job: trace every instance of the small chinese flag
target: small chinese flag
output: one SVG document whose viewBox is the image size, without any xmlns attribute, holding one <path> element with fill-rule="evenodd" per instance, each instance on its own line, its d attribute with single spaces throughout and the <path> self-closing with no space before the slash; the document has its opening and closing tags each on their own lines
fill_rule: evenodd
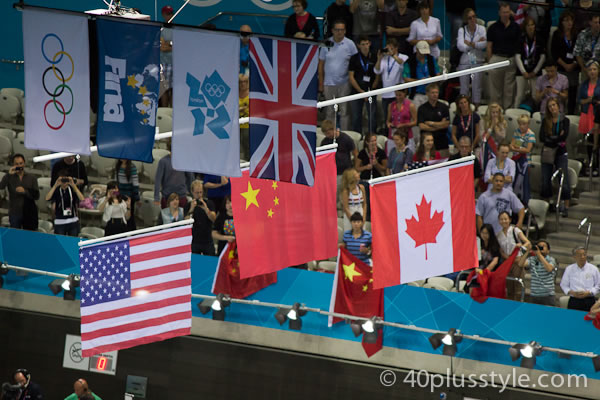
<svg viewBox="0 0 600 400">
<path fill-rule="evenodd" d="M 471 282 L 474 277 L 477 276 L 477 282 L 479 287 L 475 287 L 471 288 L 470 293 L 471 297 L 476 301 L 482 303 L 486 301 L 488 297 L 502 298 L 506 298 L 506 279 L 519 252 L 520 247 L 516 247 L 513 252 L 496 270 L 492 272 L 487 269 L 477 269 L 471 272 L 467 278 L 467 282 Z"/>
<path fill-rule="evenodd" d="M 361 261 L 344 248 L 340 248 L 338 255 L 338 261 L 335 276 L 333 283 L 332 296 L 330 306 L 330 311 L 333 312 L 362 317 L 368 319 L 374 316 L 384 317 L 384 289 L 373 289 L 372 267 Z M 376 343 L 362 343 L 365 352 L 369 358 L 382 348 L 383 331 L 380 327 Z M 329 325 L 339 322 L 344 320 L 336 317 L 330 317 Z"/>
</svg>

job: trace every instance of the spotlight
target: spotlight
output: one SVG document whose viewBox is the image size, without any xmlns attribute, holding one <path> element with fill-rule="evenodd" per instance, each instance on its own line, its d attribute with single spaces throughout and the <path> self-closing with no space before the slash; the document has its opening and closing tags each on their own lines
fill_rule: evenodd
<svg viewBox="0 0 600 400">
<path fill-rule="evenodd" d="M 460 343 L 462 340 L 462 336 L 459 331 L 452 327 L 446 334 L 442 333 L 437 333 L 431 336 L 429 340 L 433 348 L 436 349 L 442 345 L 444 345 L 443 350 L 443 355 L 453 356 L 456 354 L 457 348 L 457 343 Z"/>
<path fill-rule="evenodd" d="M 62 286 L 65 281 L 64 279 L 56 279 L 51 282 L 48 285 L 53 294 L 56 295 L 62 291 L 60 290 L 63 290 Z"/>
<path fill-rule="evenodd" d="M 376 343 L 378 336 L 378 332 L 382 325 L 380 322 L 380 317 L 375 316 L 365 321 L 351 321 L 351 328 L 355 338 L 363 334 L 363 338 L 365 343 Z"/>
<path fill-rule="evenodd" d="M 595 372 L 596 372 L 600 371 L 600 355 L 596 355 L 592 360 L 594 367 Z"/>
<path fill-rule="evenodd" d="M 80 276 L 77 274 L 71 274 L 65 279 L 55 279 L 48 285 L 53 294 L 56 295 L 62 291 L 64 291 L 63 296 L 63 300 L 75 300 L 76 294 L 76 288 L 80 286 Z"/>
<path fill-rule="evenodd" d="M 229 295 L 219 293 L 215 299 L 206 299 L 199 303 L 198 307 L 202 314 L 206 314 L 212 310 L 212 319 L 215 320 L 224 321 L 225 316 L 225 312 L 224 308 L 228 307 L 231 303 L 231 299 Z"/>
<path fill-rule="evenodd" d="M 578 230 L 581 230 L 585 225 L 586 224 L 587 224 L 589 219 L 587 218 L 589 217 L 585 217 L 585 218 L 581 220 L 578 226 Z"/>
<path fill-rule="evenodd" d="M 302 326 L 302 321 L 300 317 L 306 315 L 307 311 L 302 309 L 300 303 L 296 303 L 290 308 L 279 308 L 275 315 L 276 320 L 282 325 L 289 319 L 289 328 L 293 330 L 301 330 Z"/>
<path fill-rule="evenodd" d="M 4 287 L 3 286 L 4 280 L 2 277 L 2 275 L 6 275 L 9 271 L 8 267 L 6 264 L 2 263 L 1 265 L 0 263 L 0 288 Z"/>
<path fill-rule="evenodd" d="M 516 344 L 510 347 L 509 352 L 511 356 L 512 361 L 516 361 L 520 357 L 522 357 L 521 363 L 521 367 L 528 368 L 532 369 L 535 365 L 536 356 L 540 355 L 542 351 L 542 347 L 538 342 L 532 341 L 527 344 Z"/>
</svg>

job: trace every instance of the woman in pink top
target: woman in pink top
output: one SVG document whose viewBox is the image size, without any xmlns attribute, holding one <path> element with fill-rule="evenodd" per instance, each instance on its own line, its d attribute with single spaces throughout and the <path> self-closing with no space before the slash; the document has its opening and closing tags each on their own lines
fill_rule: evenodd
<svg viewBox="0 0 600 400">
<path fill-rule="evenodd" d="M 408 140 L 407 147 L 414 153 L 415 149 L 415 145 L 413 137 L 412 127 L 416 126 L 417 120 L 417 111 L 416 107 L 407 97 L 408 90 L 395 90 L 396 101 L 389 104 L 386 124 L 389 131 L 386 149 L 387 155 L 394 148 L 393 133 L 399 128 L 407 128 L 408 132 Z"/>
</svg>

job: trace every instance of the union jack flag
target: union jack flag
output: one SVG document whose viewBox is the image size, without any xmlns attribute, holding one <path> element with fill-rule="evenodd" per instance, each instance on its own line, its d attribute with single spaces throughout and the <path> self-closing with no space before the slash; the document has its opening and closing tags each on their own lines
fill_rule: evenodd
<svg viewBox="0 0 600 400">
<path fill-rule="evenodd" d="M 249 134 L 250 138 L 250 177 L 269 179 L 313 186 L 314 182 L 316 160 L 315 155 L 316 149 L 317 95 L 318 83 L 317 79 L 318 49 L 316 45 L 255 37 L 250 40 L 250 92 L 249 96 L 250 122 Z"/>
</svg>

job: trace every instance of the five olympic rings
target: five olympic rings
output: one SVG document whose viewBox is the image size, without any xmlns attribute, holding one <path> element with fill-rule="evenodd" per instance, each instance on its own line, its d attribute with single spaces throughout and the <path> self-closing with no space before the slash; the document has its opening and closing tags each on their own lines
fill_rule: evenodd
<svg viewBox="0 0 600 400">
<path fill-rule="evenodd" d="M 64 51 L 64 46 L 62 41 L 55 33 L 47 33 L 41 41 L 41 49 L 42 55 L 47 62 L 51 64 L 42 74 L 42 84 L 45 91 L 51 98 L 44 106 L 44 115 L 45 121 L 48 127 L 54 130 L 58 130 L 62 128 L 66 120 L 66 115 L 70 114 L 73 108 L 74 102 L 74 97 L 73 92 L 66 82 L 70 81 L 74 74 L 74 62 L 70 54 Z M 51 60 L 44 51 L 44 45 L 47 38 L 55 38 L 59 42 L 61 51 L 56 52 Z M 62 116 L 62 122 L 58 125 L 52 125 L 48 122 L 47 113 L 47 109 L 50 103 L 53 103 L 55 108 Z M 69 59 L 72 65 L 70 75 L 66 78 L 61 70 L 57 66 L 64 56 Z M 62 83 L 58 85 L 50 92 L 46 84 L 46 75 L 51 70 L 56 78 Z M 66 111 L 63 104 L 57 100 L 66 90 L 71 94 L 71 107 Z"/>
<path fill-rule="evenodd" d="M 206 91 L 211 97 L 215 96 L 220 98 L 221 97 L 225 94 L 226 90 L 226 89 L 223 85 L 206 83 L 205 82 L 204 87 Z"/>
</svg>

